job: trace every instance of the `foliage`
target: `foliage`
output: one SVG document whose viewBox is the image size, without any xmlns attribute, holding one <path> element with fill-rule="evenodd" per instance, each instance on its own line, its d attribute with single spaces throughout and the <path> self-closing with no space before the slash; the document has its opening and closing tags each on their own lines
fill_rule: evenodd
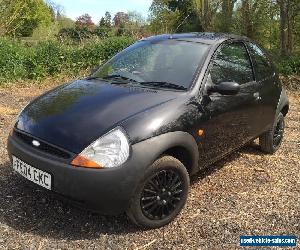
<svg viewBox="0 0 300 250">
<path fill-rule="evenodd" d="M 128 18 L 127 22 L 124 22 L 119 28 L 119 33 L 123 34 L 124 35 L 135 37 L 138 37 L 144 33 L 144 27 L 146 23 L 146 22 L 142 15 L 139 13 L 135 11 L 131 11 L 127 13 L 128 17 Z"/>
<path fill-rule="evenodd" d="M 130 36 L 136 38 L 142 37 L 144 35 L 146 22 L 142 16 L 142 15 L 137 12 L 127 12 L 129 13 L 120 12 L 116 13 L 112 21 L 110 12 L 106 12 L 104 16 L 100 20 L 99 25 L 94 25 L 91 20 L 91 17 L 85 14 L 77 19 L 75 26 L 60 29 L 57 36 L 60 41 L 78 44 L 83 43 L 90 39 L 95 38 L 99 38 L 101 39 L 116 36 Z"/>
<path fill-rule="evenodd" d="M 96 26 L 95 25 L 92 20 L 91 16 L 89 14 L 85 14 L 80 16 L 76 19 L 76 23 L 75 23 L 77 27 L 82 28 L 92 29 Z"/>
<path fill-rule="evenodd" d="M 175 32 L 208 31 L 227 33 L 233 33 L 249 37 L 261 44 L 266 48 L 277 53 L 280 51 L 283 57 L 292 56 L 294 52 L 300 51 L 300 4 L 299 0 L 207 0 L 153 0 L 150 9 L 150 30 L 154 33 L 171 33 Z"/>
<path fill-rule="evenodd" d="M 55 41 L 40 42 L 36 46 L 30 47 L 8 39 L 0 38 L 0 54 L 4 56 L 0 56 L 0 82 L 17 80 L 18 79 L 33 79 L 42 78 L 48 76 L 55 76 L 61 73 L 65 72 L 73 74 L 77 74 L 82 70 L 87 70 L 100 64 L 108 59 L 119 51 L 133 43 L 134 39 L 127 37 L 113 37 L 102 40 L 92 41 L 79 47 L 80 46 L 71 46 L 63 45 Z"/>
<path fill-rule="evenodd" d="M 280 61 L 277 65 L 279 72 L 286 76 L 291 75 L 300 75 L 300 55 L 296 56 L 293 56 L 287 59 Z"/>
<path fill-rule="evenodd" d="M 32 36 L 29 38 L 25 40 L 29 41 L 33 41 L 36 43 L 39 41 L 56 40 L 58 36 L 60 38 L 57 34 L 62 34 L 64 33 L 60 31 L 70 30 L 74 30 L 75 26 L 75 22 L 73 20 L 62 15 L 58 15 L 50 24 L 45 25 L 41 25 L 34 30 Z M 77 40 L 81 40 L 77 37 L 76 38 Z M 24 40 L 24 38 L 21 39 Z"/>
<path fill-rule="evenodd" d="M 222 16 L 223 15 L 221 10 L 220 9 L 221 1 L 219 0 L 193 0 L 193 7 L 195 11 L 198 16 L 198 20 L 199 24 L 197 24 L 201 26 L 201 31 L 220 31 L 220 27 L 224 25 L 219 23 L 223 23 Z"/>
<path fill-rule="evenodd" d="M 67 42 L 70 40 L 73 42 L 78 43 L 82 43 L 85 39 L 89 39 L 93 37 L 94 31 L 89 30 L 88 27 L 80 26 L 82 27 L 76 26 L 78 27 L 70 28 L 64 28 L 60 30 L 58 34 L 58 38 L 63 42 Z"/>
<path fill-rule="evenodd" d="M 154 0 L 150 8 L 150 28 L 152 32 L 156 34 L 163 33 L 172 33 L 176 29 L 176 25 L 179 21 L 180 16 L 180 12 L 176 10 L 175 11 L 171 11 L 168 7 L 168 6 L 165 2 L 165 1 L 158 0 Z"/>
<path fill-rule="evenodd" d="M 119 27 L 129 21 L 129 17 L 127 13 L 121 12 L 117 12 L 114 17 L 113 20 L 114 26 Z"/>
<path fill-rule="evenodd" d="M 64 16 L 62 7 L 49 0 L 0 0 L 0 50 L 1 55 L 0 62 L 0 81 L 23 78 L 39 78 L 51 75 L 55 75 L 65 71 L 75 74 L 81 70 L 93 67 L 136 39 L 153 34 L 181 32 L 206 31 L 225 32 L 233 33 L 249 37 L 268 49 L 278 59 L 276 64 L 280 72 L 286 75 L 299 73 L 300 63 L 300 0 L 153 0 L 150 9 L 148 23 L 139 12 L 117 12 L 113 19 L 109 12 L 105 13 L 98 24 L 94 24 L 90 15 L 85 14 L 77 18 L 76 22 Z M 5 39 L 1 37 L 10 37 L 16 40 Z"/>
<path fill-rule="evenodd" d="M 111 26 L 112 26 L 111 14 L 108 12 L 106 12 L 104 17 L 101 18 L 98 26 L 95 31 L 95 34 L 99 37 L 104 38 L 110 36 L 110 34 L 112 30 Z"/>
<path fill-rule="evenodd" d="M 62 15 L 59 15 L 56 19 L 56 23 L 57 23 L 60 29 L 67 28 L 71 28 L 75 27 L 75 22 L 71 19 Z"/>
<path fill-rule="evenodd" d="M 33 32 L 39 25 L 43 25 L 50 24 L 52 16 L 51 8 L 42 0 L 16 0 L 12 1 L 8 0 L 0 0 L 0 35 L 21 36 L 31 36 Z"/>
<path fill-rule="evenodd" d="M 18 43 L 5 39 L 1 39 L 0 42 L 0 55 L 1 53 L 0 62 L 0 81 L 4 81 L 6 79 L 14 80 L 18 78 L 25 78 L 27 75 L 27 71 L 25 67 L 24 68 L 24 64 L 26 64 L 26 58 L 30 58 L 30 52 L 23 47 Z"/>
</svg>

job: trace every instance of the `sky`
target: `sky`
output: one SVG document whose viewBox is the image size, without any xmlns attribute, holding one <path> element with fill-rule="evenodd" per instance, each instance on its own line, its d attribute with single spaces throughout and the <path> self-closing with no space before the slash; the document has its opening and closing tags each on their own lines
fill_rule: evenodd
<svg viewBox="0 0 300 250">
<path fill-rule="evenodd" d="M 51 1 L 63 7 L 65 15 L 75 20 L 78 16 L 87 13 L 92 16 L 93 22 L 98 23 L 101 17 L 104 16 L 105 12 L 108 11 L 114 16 L 114 14 L 120 11 L 126 12 L 131 11 L 137 11 L 142 14 L 147 19 L 149 8 L 153 0 L 53 0 Z"/>
</svg>

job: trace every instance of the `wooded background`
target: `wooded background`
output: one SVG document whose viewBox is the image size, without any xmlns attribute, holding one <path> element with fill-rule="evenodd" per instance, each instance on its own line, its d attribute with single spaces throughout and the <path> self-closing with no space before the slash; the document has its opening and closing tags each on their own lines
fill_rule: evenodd
<svg viewBox="0 0 300 250">
<path fill-rule="evenodd" d="M 87 13 L 79 17 L 75 21 L 65 16 L 63 7 L 50 1 L 36 0 L 0 0 L 0 82 L 9 81 L 20 79 L 42 78 L 49 75 L 54 76 L 64 72 L 77 73 L 82 70 L 87 70 L 101 63 L 120 50 L 140 38 L 156 34 L 167 33 L 194 32 L 215 32 L 230 33 L 247 36 L 260 44 L 270 52 L 281 74 L 286 75 L 296 75 L 300 73 L 300 0 L 154 0 L 149 10 L 149 15 L 146 19 L 139 13 L 134 11 L 126 13 L 118 12 L 113 16 L 107 11 L 98 24 L 93 23 L 91 16 Z"/>
</svg>

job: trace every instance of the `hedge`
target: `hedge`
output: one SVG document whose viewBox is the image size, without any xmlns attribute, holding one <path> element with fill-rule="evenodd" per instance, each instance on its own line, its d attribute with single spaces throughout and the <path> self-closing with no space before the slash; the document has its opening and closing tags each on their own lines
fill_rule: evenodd
<svg viewBox="0 0 300 250">
<path fill-rule="evenodd" d="M 5 38 L 0 38 L 0 82 L 11 82 L 15 80 L 40 79 L 49 76 L 55 76 L 61 73 L 73 74 L 78 74 L 80 71 L 89 69 L 96 66 L 105 61 L 115 54 L 135 41 L 134 38 L 126 37 L 111 37 L 101 40 L 97 40 L 78 46 L 63 45 L 55 41 L 40 42 L 33 46 L 27 46 L 17 41 L 10 40 Z M 284 60 L 277 61 L 276 65 L 282 75 L 300 75 L 300 58 L 299 54 Z"/>
<path fill-rule="evenodd" d="M 287 59 L 281 60 L 281 61 L 277 63 L 277 67 L 280 73 L 285 76 L 292 75 L 300 75 L 300 53 L 299 55 L 295 55 Z"/>
<path fill-rule="evenodd" d="M 92 67 L 94 67 L 105 61 L 124 48 L 130 45 L 134 42 L 134 39 L 129 37 L 111 37 L 103 40 L 92 41 L 86 44 L 79 46 L 67 46 L 54 41 L 41 42 L 32 47 L 24 45 L 19 42 L 3 38 L 0 38 L 0 83 L 22 79 L 37 79 L 49 76 L 55 76 L 64 73 L 76 74 L 82 70 L 86 70 Z"/>
</svg>

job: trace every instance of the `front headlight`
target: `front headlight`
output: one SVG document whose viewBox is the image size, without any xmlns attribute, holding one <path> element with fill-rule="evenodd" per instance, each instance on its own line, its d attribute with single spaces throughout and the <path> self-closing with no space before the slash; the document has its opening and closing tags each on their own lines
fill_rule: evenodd
<svg viewBox="0 0 300 250">
<path fill-rule="evenodd" d="M 92 168 L 110 168 L 119 166 L 127 160 L 129 156 L 129 143 L 127 137 L 125 133 L 121 127 L 117 127 L 95 141 L 85 149 L 73 160 L 71 164 L 75 166 L 78 166 Z"/>
</svg>

